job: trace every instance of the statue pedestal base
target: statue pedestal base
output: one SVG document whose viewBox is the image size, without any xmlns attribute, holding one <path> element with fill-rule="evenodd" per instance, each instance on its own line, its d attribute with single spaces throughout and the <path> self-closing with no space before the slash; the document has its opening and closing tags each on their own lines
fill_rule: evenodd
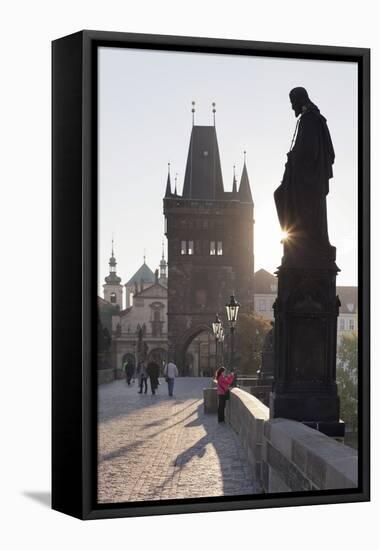
<svg viewBox="0 0 379 550">
<path fill-rule="evenodd" d="M 306 424 L 332 436 L 341 437 L 344 424 L 339 421 L 339 400 L 336 383 L 336 358 L 337 320 L 339 308 L 339 301 L 336 295 L 336 276 L 338 269 L 333 258 L 295 257 L 285 256 L 277 272 L 278 280 L 278 296 L 274 305 L 275 325 L 275 381 L 270 400 L 270 416 L 292 419 Z"/>
<path fill-rule="evenodd" d="M 339 417 L 339 400 L 338 396 L 332 395 L 314 395 L 311 390 L 309 393 L 301 394 L 294 392 L 284 394 L 271 392 L 270 397 L 270 418 L 285 418 L 298 421 L 331 437 L 343 438 L 345 431 L 345 423 L 335 419 Z"/>
</svg>

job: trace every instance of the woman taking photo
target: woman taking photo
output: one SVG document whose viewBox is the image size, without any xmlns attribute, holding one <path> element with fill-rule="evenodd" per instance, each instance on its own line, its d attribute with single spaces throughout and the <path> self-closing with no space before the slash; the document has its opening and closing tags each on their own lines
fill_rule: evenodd
<svg viewBox="0 0 379 550">
<path fill-rule="evenodd" d="M 233 372 L 227 376 L 224 375 L 225 371 L 225 367 L 221 367 L 217 369 L 215 377 L 215 381 L 217 384 L 218 406 L 218 422 L 225 422 L 225 406 L 229 393 L 229 387 L 235 378 L 235 374 Z"/>
</svg>

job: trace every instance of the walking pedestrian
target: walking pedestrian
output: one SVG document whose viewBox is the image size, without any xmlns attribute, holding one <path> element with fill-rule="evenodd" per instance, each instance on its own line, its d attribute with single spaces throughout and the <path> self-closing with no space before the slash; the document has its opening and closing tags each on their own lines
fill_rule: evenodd
<svg viewBox="0 0 379 550">
<path fill-rule="evenodd" d="M 177 367 L 174 362 L 170 361 L 166 364 L 166 365 L 164 369 L 164 373 L 166 381 L 168 385 L 168 392 L 169 396 L 173 396 L 173 391 L 174 387 L 175 377 L 177 377 L 179 373 Z"/>
<path fill-rule="evenodd" d="M 153 360 L 148 363 L 147 368 L 147 373 L 150 378 L 150 382 L 152 394 L 155 395 L 156 389 L 158 388 L 159 382 L 159 375 L 160 369 L 158 364 Z"/>
<path fill-rule="evenodd" d="M 138 364 L 137 370 L 137 374 L 139 382 L 139 392 L 137 393 L 143 393 L 143 386 L 145 395 L 147 392 L 147 375 L 145 363 L 146 362 L 142 361 Z"/>
<path fill-rule="evenodd" d="M 128 386 L 130 386 L 132 378 L 133 378 L 135 367 L 134 369 L 134 365 L 132 362 L 128 362 L 126 366 L 126 381 Z"/>
<path fill-rule="evenodd" d="M 127 374 L 128 362 L 129 361 L 125 360 L 122 365 L 122 370 L 123 370 L 125 374 L 125 379 L 127 384 Z"/>
<path fill-rule="evenodd" d="M 225 409 L 226 401 L 229 397 L 230 393 L 229 386 L 233 381 L 235 377 L 234 371 L 227 376 L 225 374 L 225 367 L 221 367 L 217 369 L 214 380 L 217 384 L 218 406 L 218 422 L 225 422 Z"/>
</svg>

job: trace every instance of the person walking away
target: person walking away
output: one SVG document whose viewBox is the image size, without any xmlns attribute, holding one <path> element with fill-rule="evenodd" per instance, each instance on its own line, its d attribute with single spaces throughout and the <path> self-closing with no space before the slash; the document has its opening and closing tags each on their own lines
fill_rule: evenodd
<svg viewBox="0 0 379 550">
<path fill-rule="evenodd" d="M 130 386 L 132 378 L 134 374 L 134 364 L 130 362 L 131 363 L 127 363 L 126 368 L 126 381 L 128 386 Z"/>
<path fill-rule="evenodd" d="M 122 370 L 123 370 L 125 374 L 125 379 L 127 383 L 127 374 L 128 362 L 129 361 L 125 360 L 122 365 Z"/>
<path fill-rule="evenodd" d="M 143 391 L 143 386 L 145 395 L 147 392 L 147 376 L 146 367 L 144 361 L 140 361 L 137 371 L 139 382 L 139 388 L 140 388 L 138 393 L 142 393 Z"/>
<path fill-rule="evenodd" d="M 154 396 L 159 383 L 159 365 L 153 360 L 148 363 L 147 368 L 147 374 L 150 378 L 151 391 Z"/>
<path fill-rule="evenodd" d="M 177 366 L 171 361 L 166 364 L 164 371 L 164 373 L 166 380 L 168 384 L 168 392 L 169 396 L 173 396 L 173 391 L 174 387 L 175 377 L 177 377 L 179 373 L 178 372 Z"/>
<path fill-rule="evenodd" d="M 218 422 L 225 422 L 225 409 L 226 401 L 229 395 L 229 386 L 233 381 L 236 375 L 232 372 L 227 376 L 225 376 L 225 367 L 220 367 L 216 372 L 214 381 L 217 383 L 218 407 Z"/>
</svg>

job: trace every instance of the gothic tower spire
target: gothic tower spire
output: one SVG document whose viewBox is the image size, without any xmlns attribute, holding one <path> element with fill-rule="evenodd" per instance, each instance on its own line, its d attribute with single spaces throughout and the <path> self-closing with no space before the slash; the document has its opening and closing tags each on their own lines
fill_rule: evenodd
<svg viewBox="0 0 379 550">
<path fill-rule="evenodd" d="M 166 188 L 165 197 L 170 197 L 172 196 L 171 187 L 170 170 L 170 163 L 168 163 L 168 172 Z"/>
<path fill-rule="evenodd" d="M 253 203 L 253 200 L 247 171 L 246 162 L 246 151 L 244 151 L 244 164 L 240 183 L 238 195 L 241 202 Z"/>
</svg>

